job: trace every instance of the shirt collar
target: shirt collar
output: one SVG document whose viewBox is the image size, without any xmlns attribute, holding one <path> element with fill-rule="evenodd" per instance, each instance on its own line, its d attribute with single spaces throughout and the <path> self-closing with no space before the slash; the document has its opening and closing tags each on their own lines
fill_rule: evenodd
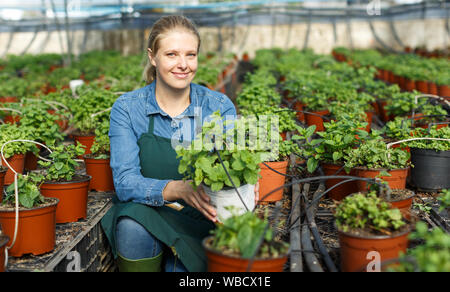
<svg viewBox="0 0 450 292">
<path fill-rule="evenodd" d="M 156 114 L 158 113 L 164 116 L 170 116 L 162 110 L 159 106 L 156 100 L 155 90 L 156 86 L 156 80 L 147 86 L 149 91 L 146 104 L 146 112 L 147 116 L 152 114 Z M 190 104 L 183 113 L 177 117 L 189 116 L 187 117 L 195 117 L 195 112 L 194 110 L 197 105 L 198 107 L 198 100 L 197 93 L 194 87 L 191 82 L 190 87 L 190 99 L 191 103 Z"/>
</svg>

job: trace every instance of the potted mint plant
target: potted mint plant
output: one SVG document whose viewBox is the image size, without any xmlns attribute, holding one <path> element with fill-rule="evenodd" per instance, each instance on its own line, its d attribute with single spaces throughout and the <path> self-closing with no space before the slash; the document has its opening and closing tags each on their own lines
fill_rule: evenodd
<svg viewBox="0 0 450 292">
<path fill-rule="evenodd" d="M 248 270 L 250 259 L 254 258 L 249 270 L 251 272 L 283 272 L 283 267 L 287 260 L 287 255 L 289 247 L 287 243 L 275 240 L 273 231 L 268 225 L 267 218 L 263 219 L 258 218 L 256 214 L 249 212 L 238 215 L 235 210 L 230 209 L 233 215 L 224 221 L 223 224 L 218 224 L 216 229 L 211 231 L 212 235 L 204 239 L 203 244 L 208 260 L 208 272 L 244 272 Z M 258 248 L 261 239 L 263 240 L 260 248 Z"/>
<path fill-rule="evenodd" d="M 49 252 L 54 249 L 56 236 L 56 223 L 55 218 L 57 205 L 59 201 L 57 198 L 46 198 L 41 195 L 38 185 L 42 179 L 41 175 L 35 173 L 31 173 L 27 176 L 19 175 L 17 181 L 18 195 L 18 203 L 17 201 L 19 216 L 18 218 L 19 222 L 15 243 L 9 250 L 9 255 L 17 257 L 30 253 L 34 255 L 38 255 Z M 3 228 L 3 232 L 12 240 L 14 237 L 16 223 L 16 204 L 15 183 L 9 186 L 6 190 L 6 195 L 4 200 L 0 207 L 0 224 Z"/>
<path fill-rule="evenodd" d="M 42 195 L 48 197 L 57 197 L 60 201 L 56 213 L 56 223 L 76 222 L 80 219 L 85 219 L 87 215 L 87 202 L 89 185 L 91 177 L 87 175 L 82 175 L 76 174 L 76 168 L 79 164 L 75 159 L 85 151 L 79 143 L 77 146 L 73 145 L 62 145 L 50 147 L 53 152 L 49 155 L 50 161 L 39 161 L 39 164 L 44 168 L 46 173 L 43 182 L 40 187 Z"/>
<path fill-rule="evenodd" d="M 206 193 L 210 196 L 212 205 L 217 209 L 218 219 L 223 220 L 232 215 L 225 207 L 230 206 L 234 206 L 242 212 L 248 211 L 252 211 L 255 205 L 255 197 L 254 189 L 259 177 L 260 152 L 245 150 L 239 150 L 236 139 L 232 142 L 223 139 L 219 143 L 220 137 L 224 137 L 224 133 L 221 129 L 223 122 L 218 111 L 212 115 L 211 121 L 203 124 L 202 131 L 187 149 L 180 145 L 176 149 L 177 156 L 180 160 L 178 170 L 180 174 L 184 174 L 186 179 L 192 179 L 192 183 L 194 188 L 202 186 Z M 235 137 L 235 128 L 227 129 L 227 137 Z M 196 141 L 201 141 L 199 145 Z M 239 198 L 237 191 L 241 197 Z"/>
<path fill-rule="evenodd" d="M 368 253 L 374 251 L 379 253 L 382 261 L 397 258 L 402 252 L 405 253 L 408 246 L 408 236 L 412 226 L 408 220 L 407 221 L 398 208 L 392 208 L 390 204 L 376 196 L 375 191 L 368 194 L 358 193 L 348 196 L 342 200 L 336 208 L 335 217 L 335 222 L 338 230 L 340 246 L 341 260 L 341 271 L 348 272 L 365 271 L 366 267 L 370 261 L 367 257 Z"/>
</svg>

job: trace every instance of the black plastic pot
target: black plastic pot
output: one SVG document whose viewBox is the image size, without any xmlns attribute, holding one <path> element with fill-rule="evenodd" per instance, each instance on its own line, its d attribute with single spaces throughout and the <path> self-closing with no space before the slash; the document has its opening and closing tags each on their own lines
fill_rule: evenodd
<svg viewBox="0 0 450 292">
<path fill-rule="evenodd" d="M 450 188 L 450 151 L 439 151 L 428 149 L 411 148 L 411 162 L 415 166 L 411 168 L 411 179 L 414 186 L 423 191 L 433 191 Z"/>
</svg>

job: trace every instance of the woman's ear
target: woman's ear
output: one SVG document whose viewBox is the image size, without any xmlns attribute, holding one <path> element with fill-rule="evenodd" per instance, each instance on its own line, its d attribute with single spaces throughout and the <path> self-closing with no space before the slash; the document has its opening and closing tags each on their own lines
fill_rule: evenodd
<svg viewBox="0 0 450 292">
<path fill-rule="evenodd" d="M 148 53 L 148 57 L 152 66 L 156 67 L 156 62 L 155 62 L 153 54 L 151 49 L 149 48 L 147 49 Z"/>
</svg>

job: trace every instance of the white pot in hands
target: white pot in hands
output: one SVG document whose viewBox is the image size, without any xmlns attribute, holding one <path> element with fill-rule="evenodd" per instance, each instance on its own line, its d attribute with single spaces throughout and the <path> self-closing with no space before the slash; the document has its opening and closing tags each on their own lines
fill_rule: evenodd
<svg viewBox="0 0 450 292">
<path fill-rule="evenodd" d="M 233 215 L 224 207 L 230 206 L 234 206 L 238 212 L 238 214 L 242 214 L 248 211 L 253 211 L 255 207 L 255 185 L 246 184 L 241 186 L 237 189 L 242 199 L 240 199 L 235 189 L 233 188 L 228 188 L 215 192 L 211 190 L 212 189 L 202 183 L 202 186 L 205 192 L 211 199 L 210 204 L 216 209 L 217 213 L 218 220 L 222 222 Z M 243 201 L 246 205 L 244 207 Z"/>
</svg>

